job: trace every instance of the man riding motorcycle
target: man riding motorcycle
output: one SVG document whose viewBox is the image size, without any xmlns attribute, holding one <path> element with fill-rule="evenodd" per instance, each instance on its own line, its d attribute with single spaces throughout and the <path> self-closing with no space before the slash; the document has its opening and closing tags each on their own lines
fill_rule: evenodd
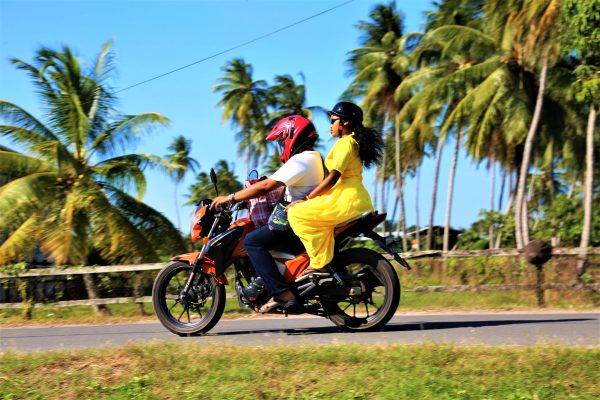
<svg viewBox="0 0 600 400">
<path fill-rule="evenodd" d="M 323 164 L 320 153 L 312 149 L 318 137 L 313 124 L 305 117 L 298 115 L 292 115 L 279 121 L 264 140 L 273 141 L 277 144 L 281 160 L 284 164 L 271 176 L 237 192 L 215 198 L 210 205 L 211 209 L 222 204 L 252 199 L 263 195 L 281 186 L 285 186 L 285 200 L 289 202 L 304 199 L 322 180 L 324 176 Z M 246 235 L 243 243 L 249 258 L 256 271 L 260 276 L 271 297 L 270 301 L 260 308 L 258 312 L 268 312 L 280 305 L 287 307 L 293 305 L 295 301 L 294 295 L 288 290 L 288 285 L 279 271 L 269 250 L 282 250 L 296 253 L 302 250 L 303 246 L 298 238 L 291 230 L 285 233 L 272 231 L 267 224 Z M 261 285 L 261 282 L 253 282 L 254 285 Z"/>
</svg>

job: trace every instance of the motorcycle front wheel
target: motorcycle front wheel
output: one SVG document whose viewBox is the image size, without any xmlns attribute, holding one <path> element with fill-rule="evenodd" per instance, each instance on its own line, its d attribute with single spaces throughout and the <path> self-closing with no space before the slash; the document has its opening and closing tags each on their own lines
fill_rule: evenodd
<svg viewBox="0 0 600 400">
<path fill-rule="evenodd" d="M 347 290 L 347 296 L 333 301 L 323 301 L 323 309 L 333 323 L 347 331 L 372 331 L 381 329 L 393 316 L 399 304 L 401 287 L 396 272 L 388 260 L 380 254 L 372 250 L 361 248 L 351 248 L 340 253 L 334 260 L 334 269 L 341 275 Z"/>
<path fill-rule="evenodd" d="M 209 331 L 221 318 L 226 302 L 224 286 L 216 281 L 214 276 L 200 272 L 196 276 L 187 295 L 183 296 L 182 290 L 192 270 L 192 266 L 187 263 L 174 261 L 166 265 L 159 273 L 154 282 L 152 293 L 152 299 L 155 312 L 161 323 L 171 332 L 181 336 L 201 335 Z"/>
</svg>

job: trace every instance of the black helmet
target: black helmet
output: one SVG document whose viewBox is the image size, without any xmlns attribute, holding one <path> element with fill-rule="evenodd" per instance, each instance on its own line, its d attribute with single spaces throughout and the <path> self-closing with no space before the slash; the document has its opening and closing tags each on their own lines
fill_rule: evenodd
<svg viewBox="0 0 600 400">
<path fill-rule="evenodd" d="M 362 123 L 363 117 L 363 113 L 360 107 L 353 103 L 349 102 L 341 101 L 343 102 L 338 102 L 328 114 L 330 115 L 334 114 L 344 119 L 354 123 Z"/>
</svg>

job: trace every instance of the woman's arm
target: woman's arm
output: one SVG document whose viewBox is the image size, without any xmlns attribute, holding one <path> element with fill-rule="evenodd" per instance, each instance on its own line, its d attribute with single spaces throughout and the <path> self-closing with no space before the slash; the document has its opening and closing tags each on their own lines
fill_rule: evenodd
<svg viewBox="0 0 600 400">
<path fill-rule="evenodd" d="M 334 169 L 329 172 L 329 173 L 325 179 L 311 191 L 307 197 L 307 199 L 311 199 L 322 194 L 326 192 L 334 186 L 337 182 L 341 176 L 340 172 Z"/>
<path fill-rule="evenodd" d="M 340 171 L 335 170 L 331 170 L 326 178 L 310 192 L 306 199 L 310 199 L 311 199 L 325 193 L 335 185 L 339 179 L 341 175 Z M 298 200 L 294 201 L 287 206 L 285 209 L 286 213 L 289 208 L 300 202 L 306 201 L 304 200 Z"/>
</svg>

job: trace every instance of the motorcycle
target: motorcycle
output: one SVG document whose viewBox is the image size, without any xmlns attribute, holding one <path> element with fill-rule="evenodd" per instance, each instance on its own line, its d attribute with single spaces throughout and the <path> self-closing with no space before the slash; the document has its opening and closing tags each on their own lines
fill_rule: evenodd
<svg viewBox="0 0 600 400">
<path fill-rule="evenodd" d="M 155 279 L 152 292 L 152 299 L 156 315 L 162 324 L 171 332 L 181 336 L 201 335 L 207 333 L 221 319 L 226 303 L 225 285 L 230 283 L 225 273 L 233 266 L 233 285 L 240 306 L 249 307 L 256 311 L 269 300 L 266 288 L 252 266 L 243 246 L 243 238 L 254 229 L 254 223 L 247 217 L 237 218 L 237 214 L 245 206 L 242 202 L 210 210 L 211 200 L 205 199 L 198 203 L 193 218 L 191 233 L 192 242 L 202 241 L 201 251 L 174 256 L 169 263 L 162 268 Z M 274 249 L 270 251 L 275 260 L 279 270 L 299 299 L 294 306 L 276 309 L 278 313 L 286 315 L 307 313 L 328 318 L 336 325 L 347 331 L 366 331 L 379 330 L 392 318 L 399 304 L 401 288 L 397 274 L 387 258 L 374 250 L 349 246 L 353 239 L 361 235 L 371 239 L 403 267 L 410 269 L 409 264 L 390 248 L 383 237 L 374 232 L 374 228 L 386 219 L 386 213 L 368 212 L 335 228 L 336 247 L 333 262 L 322 271 L 301 275 L 310 263 L 306 253 L 291 254 L 282 249 Z M 217 177 L 212 169 L 210 175 L 213 184 L 217 189 Z"/>
</svg>

